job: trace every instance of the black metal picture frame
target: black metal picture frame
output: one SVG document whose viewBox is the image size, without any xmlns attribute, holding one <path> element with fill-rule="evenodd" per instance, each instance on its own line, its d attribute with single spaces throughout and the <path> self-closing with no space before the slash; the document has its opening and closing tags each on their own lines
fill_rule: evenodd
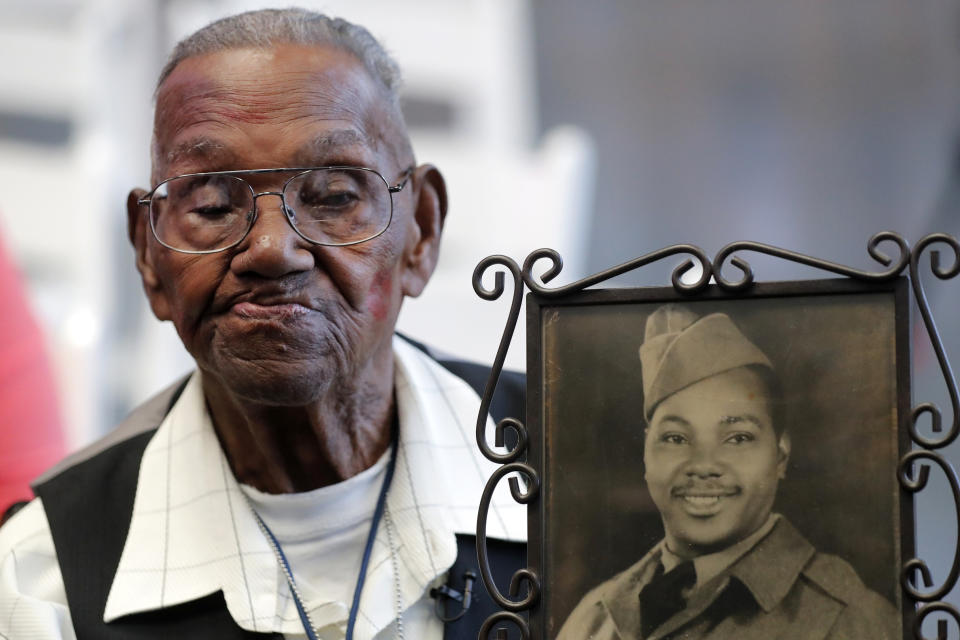
<svg viewBox="0 0 960 640">
<path fill-rule="evenodd" d="M 488 482 L 478 516 L 478 556 L 485 586 L 503 610 L 487 619 L 477 637 L 553 639 L 585 591 L 634 563 L 662 534 L 642 473 L 643 415 L 636 350 L 643 338 L 643 321 L 664 304 L 677 304 L 699 315 L 724 313 L 790 373 L 783 382 L 787 395 L 813 378 L 805 367 L 822 367 L 825 352 L 842 363 L 839 376 L 866 394 L 816 403 L 816 387 L 794 393 L 793 402 L 813 413 L 800 415 L 801 422 L 827 422 L 801 432 L 787 473 L 796 477 L 782 483 L 776 509 L 811 538 L 814 546 L 849 560 L 870 590 L 897 604 L 904 638 L 920 638 L 923 621 L 934 613 L 939 640 L 947 640 L 947 618 L 960 625 L 960 613 L 942 598 L 955 586 L 960 568 L 960 546 L 944 583 L 935 586 L 925 561 L 915 557 L 913 495 L 927 485 L 932 465 L 937 467 L 951 486 L 955 513 L 960 513 L 960 488 L 954 470 L 939 452 L 960 433 L 957 386 L 919 278 L 920 256 L 929 256 L 932 274 L 943 281 L 960 274 L 960 242 L 945 234 L 930 234 L 911 247 L 900 235 L 883 231 L 869 240 L 868 254 L 886 268 L 868 272 L 764 244 L 743 241 L 725 246 L 712 260 L 697 246 L 676 244 L 563 287 L 546 286 L 563 268 L 559 255 L 550 250 L 535 251 L 520 265 L 505 256 L 490 256 L 474 272 L 474 287 L 479 296 L 494 301 L 505 293 L 505 271 L 513 276 L 512 305 L 478 418 L 477 444 L 487 458 L 501 465 Z M 486 557 L 486 512 L 494 487 L 507 476 L 513 498 L 529 507 L 528 567 L 517 572 L 507 589 L 493 583 Z M 498 424 L 490 444 L 485 418 L 519 314 L 524 289 L 531 290 L 527 298 L 528 372 L 527 416 L 507 418 Z M 946 430 L 940 409 L 931 403 L 910 404 L 910 290 L 940 367 L 952 406 L 951 425 Z M 758 252 L 846 277 L 786 283 L 756 283 L 745 252 Z M 687 257 L 672 273 L 672 288 L 596 289 L 595 284 L 677 254 Z M 603 436 L 569 437 L 588 417 L 627 426 L 610 436 L 613 448 L 603 449 L 604 473 L 588 473 L 599 459 L 577 458 Z M 817 448 L 823 439 L 841 438 L 824 443 L 835 450 L 857 444 L 871 449 L 870 463 L 824 479 L 824 472 L 844 466 Z M 879 343 L 890 365 L 869 370 L 871 378 L 858 387 L 850 378 L 870 369 L 850 339 Z M 870 513 L 824 496 L 839 479 L 870 494 Z M 871 417 L 844 434 L 830 415 L 868 408 Z M 572 390 L 587 384 L 589 401 L 578 409 Z M 626 517 L 637 536 L 617 536 L 617 520 Z M 782 337 L 785 319 L 803 317 L 789 338 Z M 873 546 L 857 541 L 857 527 L 873 531 Z M 503 452 L 505 430 L 516 432 L 517 446 Z M 534 276 L 534 264 L 545 259 L 551 264 L 542 276 Z M 570 562 L 590 549 L 588 568 Z M 813 507 L 826 510 L 804 522 L 803 513 Z M 952 254 L 947 267 L 940 263 L 943 248 Z M 895 246 L 899 254 L 890 258 L 880 247 Z M 495 275 L 492 289 L 483 284 L 488 271 Z M 589 377 L 569 372 L 591 368 Z M 830 529 L 851 528 L 843 536 Z"/>
</svg>

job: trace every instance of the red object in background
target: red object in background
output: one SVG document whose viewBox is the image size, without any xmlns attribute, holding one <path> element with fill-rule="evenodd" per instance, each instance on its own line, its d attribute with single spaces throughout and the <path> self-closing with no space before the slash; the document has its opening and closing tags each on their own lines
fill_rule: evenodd
<svg viewBox="0 0 960 640">
<path fill-rule="evenodd" d="M 0 241 L 0 514 L 13 502 L 32 498 L 29 482 L 64 455 L 64 441 L 54 382 L 41 332 L 31 315 L 19 274 Z"/>
</svg>

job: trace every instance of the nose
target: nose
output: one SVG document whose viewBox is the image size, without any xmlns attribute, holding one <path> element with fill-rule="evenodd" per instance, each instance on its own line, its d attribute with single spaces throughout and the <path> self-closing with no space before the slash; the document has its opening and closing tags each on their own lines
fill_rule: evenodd
<svg viewBox="0 0 960 640">
<path fill-rule="evenodd" d="M 690 449 L 690 455 L 685 470 L 687 476 L 705 478 L 722 476 L 722 466 L 717 458 L 717 452 L 715 447 L 705 443 L 694 443 Z"/>
<path fill-rule="evenodd" d="M 252 228 L 240 244 L 231 264 L 231 268 L 237 273 L 254 274 L 270 278 L 278 278 L 292 273 L 309 270 L 314 266 L 314 258 L 310 244 L 297 233 L 283 206 L 281 194 L 277 192 L 264 192 L 257 195 L 255 201 L 255 220 Z"/>
</svg>

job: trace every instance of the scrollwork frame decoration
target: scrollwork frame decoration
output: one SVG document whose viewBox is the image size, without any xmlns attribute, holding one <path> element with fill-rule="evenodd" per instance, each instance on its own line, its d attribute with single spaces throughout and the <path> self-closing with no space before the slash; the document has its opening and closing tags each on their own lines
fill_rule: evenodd
<svg viewBox="0 0 960 640">
<path fill-rule="evenodd" d="M 939 280 L 949 280 L 960 274 L 960 242 L 948 234 L 936 233 L 923 237 L 913 247 L 898 233 L 884 231 L 869 238 L 867 254 L 882 267 L 875 270 L 861 270 L 763 243 L 744 241 L 727 244 L 712 257 L 696 245 L 682 244 L 667 247 L 558 288 L 548 286 L 562 271 L 561 255 L 549 248 L 531 252 L 520 265 L 509 256 L 493 255 L 478 263 L 473 275 L 473 289 L 483 300 L 496 301 L 507 292 L 506 274 L 511 275 L 511 305 L 477 417 L 476 442 L 485 457 L 500 466 L 490 478 L 482 496 L 477 523 L 477 554 L 483 582 L 501 611 L 488 618 L 478 633 L 478 640 L 506 640 L 511 628 L 524 640 L 548 640 L 542 612 L 545 585 L 542 564 L 531 557 L 531 565 L 514 573 L 506 596 L 494 582 L 486 549 L 486 522 L 493 491 L 506 476 L 515 501 L 528 505 L 530 516 L 529 541 L 531 550 L 544 548 L 542 520 L 543 452 L 538 450 L 542 443 L 531 440 L 528 424 L 534 407 L 542 400 L 540 387 L 528 384 L 527 415 L 507 418 L 497 424 L 492 439 L 499 452 L 490 445 L 486 428 L 488 412 L 519 317 L 525 291 L 534 307 L 584 298 L 599 291 L 596 287 L 615 277 L 670 258 L 685 258 L 670 273 L 673 296 L 681 300 L 730 299 L 754 296 L 777 283 L 756 284 L 754 270 L 743 255 L 755 252 L 840 276 L 836 290 L 842 294 L 845 282 L 868 288 L 875 285 L 907 299 L 907 285 L 936 358 L 950 399 L 950 417 L 946 421 L 940 408 L 928 401 L 913 405 L 908 392 L 899 426 L 901 456 L 895 471 L 900 490 L 903 527 L 913 527 L 912 495 L 926 488 L 932 468 L 937 468 L 949 484 L 954 500 L 953 508 L 960 530 L 960 479 L 940 451 L 960 436 L 960 394 L 919 274 L 925 258 L 929 258 L 929 270 Z M 950 620 L 960 630 L 960 611 L 944 599 L 960 579 L 960 543 L 958 539 L 947 579 L 935 586 L 928 565 L 909 548 L 901 548 L 900 587 L 902 591 L 904 639 L 935 640 L 921 635 L 925 619 L 936 620 L 936 640 L 947 640 Z M 502 453 L 507 429 L 516 434 L 516 445 Z M 897 344 L 897 358 L 909 360 L 909 347 Z M 928 422 L 932 437 L 920 433 L 919 423 Z M 528 338 L 538 319 L 531 318 L 528 311 Z M 541 275 L 535 275 L 535 267 L 548 263 Z M 617 294 L 609 294 L 602 300 L 617 300 Z M 789 290 L 805 291 L 802 285 Z M 492 275 L 493 286 L 485 285 Z M 945 249 L 949 259 L 941 259 Z"/>
</svg>

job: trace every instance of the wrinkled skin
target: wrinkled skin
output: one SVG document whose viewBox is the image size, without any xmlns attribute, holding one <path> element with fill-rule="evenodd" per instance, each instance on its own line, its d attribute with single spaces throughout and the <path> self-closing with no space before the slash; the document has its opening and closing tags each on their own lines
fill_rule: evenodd
<svg viewBox="0 0 960 640">
<path fill-rule="evenodd" d="M 744 366 L 699 381 L 668 397 L 655 409 L 646 432 L 644 450 L 645 477 L 651 495 L 663 521 L 668 548 L 681 557 L 690 558 L 722 550 L 739 542 L 764 525 L 772 510 L 779 481 L 785 474 L 790 452 L 790 440 L 786 433 L 777 434 L 773 425 L 767 389 L 759 375 Z"/>
<path fill-rule="evenodd" d="M 350 247 L 319 247 L 300 238 L 288 224 L 275 195 L 258 198 L 258 218 L 247 237 L 236 247 L 216 254 L 188 255 L 160 246 L 149 229 L 147 207 L 136 204 L 145 191 L 135 189 L 128 199 L 129 226 L 144 287 L 155 316 L 171 321 L 201 371 L 205 396 L 218 435 L 238 479 L 271 493 L 308 490 L 347 478 L 370 466 L 387 448 L 394 409 L 392 335 L 402 299 L 420 294 L 435 266 L 446 203 L 444 180 L 433 166 L 418 166 L 403 191 L 394 195 L 394 218 L 384 235 Z M 392 186 L 413 163 L 405 133 L 378 85 L 352 55 L 332 48 L 285 44 L 266 49 L 236 49 L 186 59 L 177 66 L 157 92 L 153 184 L 171 176 L 200 171 L 341 165 L 376 168 Z M 270 174 L 249 179 L 257 191 L 278 191 L 288 174 Z"/>
</svg>

